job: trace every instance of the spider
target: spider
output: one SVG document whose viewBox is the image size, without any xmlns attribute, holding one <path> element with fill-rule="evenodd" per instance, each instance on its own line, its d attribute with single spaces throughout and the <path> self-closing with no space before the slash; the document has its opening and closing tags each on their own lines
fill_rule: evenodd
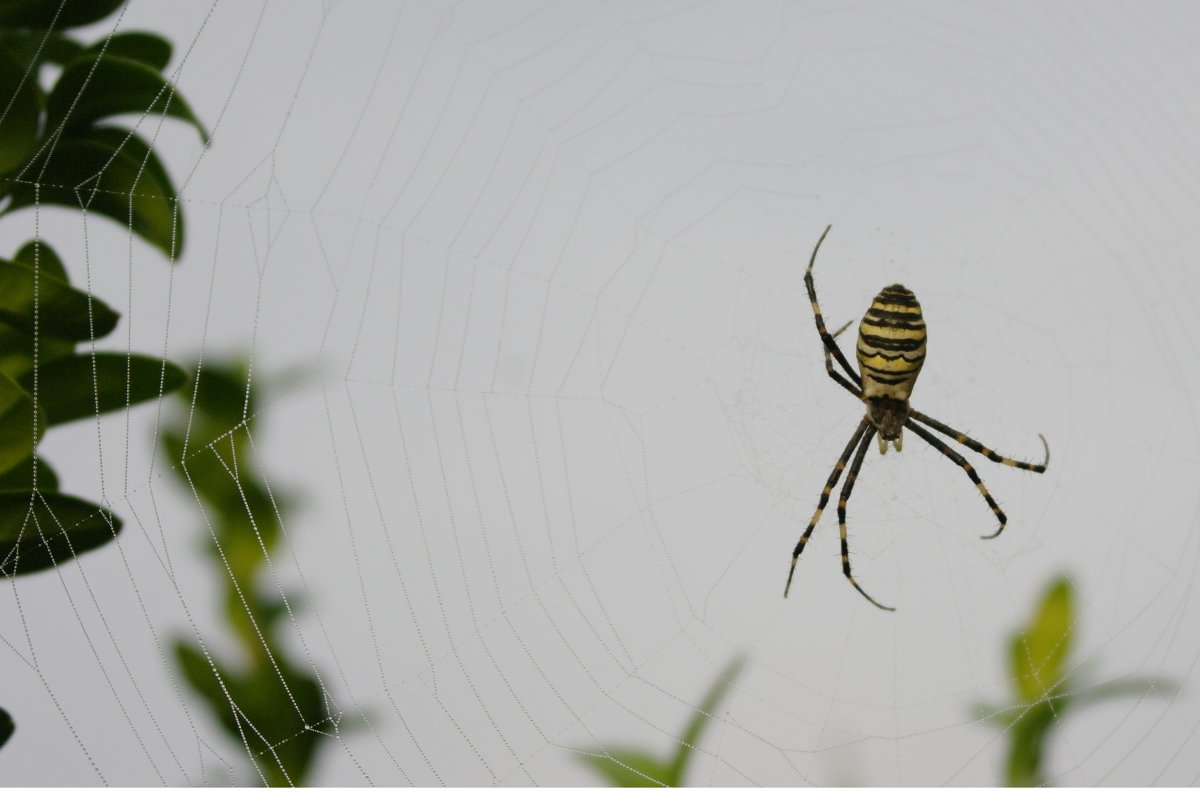
<svg viewBox="0 0 1200 794">
<path fill-rule="evenodd" d="M 784 596 L 788 594 L 799 555 L 803 551 L 848 461 L 854 457 L 839 497 L 838 510 L 843 573 L 852 586 L 874 606 L 894 612 L 867 594 L 852 575 L 847 541 L 846 506 L 872 438 L 877 434 L 880 454 L 886 454 L 890 442 L 898 453 L 902 448 L 902 431 L 907 428 L 965 471 L 999 521 L 999 528 L 982 539 L 997 538 L 1005 527 L 1007 517 L 985 487 L 974 467 L 963 456 L 925 428 L 933 429 L 997 463 L 1042 474 L 1049 464 L 1049 448 L 1043 435 L 1039 434 L 1045 451 L 1044 463 L 1033 464 L 1004 457 L 964 434 L 910 407 L 909 397 L 925 359 L 926 332 L 920 305 L 912 292 L 898 283 L 886 287 L 875 297 L 860 324 L 856 351 L 860 372 L 854 371 L 835 340 L 851 323 L 847 323 L 831 335 L 827 330 L 817 300 L 812 271 L 818 251 L 832 226 L 827 226 L 815 245 L 805 275 L 805 284 L 823 347 L 827 374 L 838 384 L 866 404 L 866 412 L 826 482 L 813 515 L 793 551 Z M 835 369 L 834 358 L 844 371 Z"/>
</svg>

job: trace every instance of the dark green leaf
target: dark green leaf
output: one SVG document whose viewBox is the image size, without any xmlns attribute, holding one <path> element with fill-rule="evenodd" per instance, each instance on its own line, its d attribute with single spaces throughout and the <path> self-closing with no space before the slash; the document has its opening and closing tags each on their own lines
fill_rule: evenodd
<svg viewBox="0 0 1200 794">
<path fill-rule="evenodd" d="M 112 332 L 120 316 L 100 300 L 72 288 L 69 284 L 43 271 L 39 273 L 26 264 L 0 260 L 0 322 L 29 333 L 35 330 L 34 309 L 37 305 L 36 329 L 39 336 L 78 341 L 100 338 Z"/>
<path fill-rule="evenodd" d="M 37 82 L 38 74 L 36 67 L 46 63 L 53 63 L 61 66 L 79 56 L 84 50 L 80 44 L 65 36 L 44 31 L 22 30 L 23 31 L 4 30 L 0 32 L 0 46 L 6 47 L 16 61 L 20 64 L 22 73 L 30 69 L 31 64 L 35 67 L 30 73 L 31 79 Z"/>
<path fill-rule="evenodd" d="M 607 780 L 608 785 L 618 787 L 671 787 L 678 786 L 680 782 L 673 779 L 673 770 L 666 764 L 648 753 L 636 750 L 619 749 L 607 751 L 607 755 L 579 755 L 580 759 Z"/>
<path fill-rule="evenodd" d="M 15 725 L 10 715 L 4 709 L 0 708 L 0 747 L 3 747 L 11 737 L 15 730 Z"/>
<path fill-rule="evenodd" d="M 43 492 L 58 491 L 59 483 L 56 473 L 43 458 L 32 456 L 14 466 L 8 471 L 0 475 L 0 491 L 30 491 L 34 489 L 33 469 L 35 457 L 37 461 L 37 490 Z"/>
<path fill-rule="evenodd" d="M 1007 759 L 1006 785 L 1010 787 L 1035 787 L 1045 784 L 1042 768 L 1048 736 L 1058 721 L 1059 711 L 1047 701 L 1030 706 L 1010 728 L 1011 749 Z"/>
<path fill-rule="evenodd" d="M 41 435 L 44 431 L 45 421 L 44 415 L 39 411 L 30 394 L 8 376 L 0 375 L 0 472 L 7 472 L 31 456 Z"/>
<path fill-rule="evenodd" d="M 121 526 L 121 520 L 107 510 L 78 498 L 59 493 L 38 493 L 16 491 L 0 493 L 0 578 L 39 571 L 73 560 L 76 556 L 105 544 L 114 539 Z"/>
<path fill-rule="evenodd" d="M 177 643 L 175 647 L 176 658 L 187 682 L 206 703 L 229 737 L 240 744 L 245 741 L 260 772 L 270 786 L 303 785 L 324 731 L 329 731 L 330 723 L 322 690 L 314 677 L 292 668 L 276 654 L 277 666 L 266 662 L 248 673 L 235 673 L 190 644 Z M 230 705 L 230 700 L 238 706 L 236 712 Z"/>
<path fill-rule="evenodd" d="M 54 132 L 65 123 L 65 129 L 85 127 L 116 115 L 127 114 L 163 114 L 191 123 L 198 131 L 202 140 L 207 141 L 207 134 L 186 102 L 156 68 L 141 61 L 113 54 L 85 56 L 69 64 L 52 90 L 47 103 L 47 130 Z"/>
<path fill-rule="evenodd" d="M 113 127 L 88 129 L 74 137 L 63 139 L 52 152 L 35 160 L 25 176 L 42 184 L 39 197 L 31 185 L 22 183 L 13 184 L 11 209 L 34 205 L 38 202 L 59 204 L 107 216 L 121 223 L 172 258 L 177 257 L 183 246 L 183 222 L 177 207 L 174 186 L 161 162 L 145 141 L 130 131 Z"/>
<path fill-rule="evenodd" d="M 34 336 L 31 331 L 13 328 L 0 321 L 0 372 L 16 380 L 33 368 Z M 36 347 L 39 360 L 43 363 L 73 354 L 76 342 L 59 340 L 43 335 L 37 339 Z"/>
<path fill-rule="evenodd" d="M 165 39 L 152 33 L 137 31 L 129 31 L 116 34 L 107 39 L 103 39 L 89 48 L 89 52 L 121 57 L 139 61 L 160 71 L 164 70 L 169 62 L 172 52 L 172 45 Z"/>
<path fill-rule="evenodd" d="M 0 0 L 0 28 L 32 28 L 41 30 L 70 28 L 89 24 L 104 18 L 120 7 L 125 0 Z"/>
<path fill-rule="evenodd" d="M 61 359 L 39 367 L 36 371 L 39 386 L 38 403 L 45 412 L 48 423 L 52 425 L 120 409 L 137 403 L 155 399 L 180 387 L 186 380 L 186 374 L 174 364 L 154 357 L 107 352 L 98 352 Z M 27 390 L 32 388 L 34 373 L 30 371 L 20 381 Z"/>
<path fill-rule="evenodd" d="M 29 73 L 7 48 L 0 47 L 0 119 L 0 174 L 8 173 L 21 165 L 32 152 L 37 140 L 42 102 L 42 95 L 37 83 L 37 72 Z M 7 186 L 0 183 L 0 190 Z"/>
<path fill-rule="evenodd" d="M 1027 703 L 1032 703 L 1046 696 L 1064 677 L 1064 663 L 1071 644 L 1071 631 L 1074 619 L 1071 583 L 1066 578 L 1059 578 L 1048 589 L 1029 627 L 1012 641 L 1010 653 L 1012 671 L 1020 697 Z"/>
<path fill-rule="evenodd" d="M 65 283 L 69 283 L 69 277 L 61 260 L 55 251 L 43 241 L 35 240 L 30 240 L 18 250 L 14 257 L 15 261 L 49 274 L 59 279 Z"/>
</svg>

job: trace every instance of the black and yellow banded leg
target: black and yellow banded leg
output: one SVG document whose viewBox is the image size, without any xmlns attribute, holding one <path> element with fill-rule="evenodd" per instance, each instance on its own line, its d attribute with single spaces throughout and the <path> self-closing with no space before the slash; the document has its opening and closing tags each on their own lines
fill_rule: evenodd
<svg viewBox="0 0 1200 794">
<path fill-rule="evenodd" d="M 1045 472 L 1048 466 L 1050 455 L 1046 439 L 1039 433 L 1039 437 L 1043 444 L 1045 457 L 1042 464 L 1033 464 L 1002 456 L 979 442 L 933 418 L 914 410 L 910 410 L 910 417 L 942 433 L 994 462 L 1024 470 L 1040 473 Z"/>
<path fill-rule="evenodd" d="M 825 348 L 824 353 L 826 370 L 830 377 L 836 382 L 852 394 L 859 399 L 863 398 L 861 389 L 847 381 L 841 374 L 836 371 L 833 365 L 833 360 L 829 349 Z M 831 335 L 835 339 L 851 325 L 852 321 L 848 321 Z"/>
<path fill-rule="evenodd" d="M 871 603 L 881 609 L 894 612 L 894 608 L 883 605 L 867 594 L 857 582 L 852 574 L 849 555 L 846 519 L 846 506 L 852 491 L 871 441 L 876 431 L 873 425 L 862 440 L 849 471 L 841 492 L 838 505 L 838 514 L 841 548 L 841 557 L 843 573 L 852 586 Z"/>
<path fill-rule="evenodd" d="M 999 506 L 991 496 L 986 487 L 972 465 L 961 455 L 928 431 L 910 419 L 905 423 L 907 427 L 932 446 L 963 469 L 976 486 L 999 521 L 999 527 L 994 533 L 980 536 L 984 539 L 991 539 L 1000 535 L 1005 528 L 1007 520 L 1006 516 Z"/>
<path fill-rule="evenodd" d="M 839 479 L 847 464 L 864 435 L 871 426 L 869 420 L 864 418 L 860 423 L 830 475 L 819 499 L 817 507 L 804 532 L 795 546 L 785 587 L 784 598 L 788 595 L 798 558 L 804 549 L 830 497 L 833 488 Z"/>
<path fill-rule="evenodd" d="M 813 250 L 805 275 L 805 285 L 807 290 L 819 335 L 826 350 L 833 355 L 849 377 L 849 383 L 862 387 L 859 375 L 850 364 L 838 346 L 834 336 L 829 333 L 825 325 L 818 302 L 812 272 L 818 250 L 831 228 L 831 224 L 824 231 L 818 240 Z M 838 376 L 833 377 L 843 386 L 848 385 Z M 833 368 L 829 367 L 830 374 L 834 374 Z"/>
</svg>

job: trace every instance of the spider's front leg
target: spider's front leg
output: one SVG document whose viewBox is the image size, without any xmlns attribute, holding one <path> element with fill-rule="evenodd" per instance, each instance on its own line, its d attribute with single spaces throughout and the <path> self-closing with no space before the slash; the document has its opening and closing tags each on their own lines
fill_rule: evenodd
<svg viewBox="0 0 1200 794">
<path fill-rule="evenodd" d="M 860 394 L 861 381 L 859 375 L 850 364 L 838 346 L 835 338 L 836 334 L 831 335 L 826 328 L 817 297 L 812 272 L 820 246 L 831 229 L 829 224 L 819 238 L 813 250 L 805 275 L 805 284 L 819 335 L 826 352 L 827 359 L 831 353 L 848 375 L 848 380 L 834 370 L 831 364 L 827 365 L 827 370 L 833 379 L 856 395 Z"/>
</svg>

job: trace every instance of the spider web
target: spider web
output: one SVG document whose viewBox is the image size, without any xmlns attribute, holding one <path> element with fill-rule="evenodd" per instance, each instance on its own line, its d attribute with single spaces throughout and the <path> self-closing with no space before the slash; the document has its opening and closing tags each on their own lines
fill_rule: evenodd
<svg viewBox="0 0 1200 794">
<path fill-rule="evenodd" d="M 1003 738 L 970 711 L 1009 690 L 1004 645 L 1050 575 L 1066 570 L 1080 593 L 1078 662 L 1100 680 L 1131 674 L 1175 679 L 1180 694 L 1118 701 L 1062 722 L 1047 765 L 1055 785 L 1196 783 L 1198 625 L 1197 299 L 1197 21 L 1191 8 L 858 3 L 345 3 L 129 5 L 120 29 L 155 29 L 176 43 L 175 81 L 214 132 L 210 149 L 167 123 L 154 133 L 180 186 L 191 241 L 174 267 L 116 225 L 45 206 L 36 209 L 42 235 L 86 268 L 91 290 L 125 309 L 123 344 L 178 361 L 250 352 L 255 376 L 299 366 L 308 376 L 264 406 L 256 449 L 271 484 L 304 491 L 275 564 L 284 592 L 304 594 L 294 633 L 338 714 L 359 725 L 325 747 L 314 782 L 324 784 L 594 784 L 579 756 L 632 745 L 673 753 L 706 688 L 736 653 L 751 660 L 704 735 L 688 778 L 692 784 L 988 784 L 1001 780 Z M 161 648 L 174 633 L 220 638 L 216 586 L 204 564 L 196 507 L 151 452 L 159 412 L 146 407 L 48 435 L 41 449 L 77 491 L 101 499 L 128 522 L 120 542 L 55 571 L 13 581 L 0 602 L 7 707 L 19 731 L 0 757 L 9 784 L 217 784 L 253 779 L 244 748 L 228 742 L 173 675 Z M 897 613 L 874 610 L 842 579 L 833 509 L 815 530 L 787 602 L 781 596 L 790 551 L 862 409 L 826 377 L 802 282 L 804 262 L 825 223 L 834 223 L 815 273 L 828 323 L 858 319 L 879 287 L 900 280 L 921 298 L 930 332 L 929 357 L 913 405 L 1012 456 L 1037 459 L 1042 431 L 1054 456 L 1044 477 L 978 464 L 1011 521 L 1001 539 L 983 543 L 993 518 L 963 473 L 912 437 L 901 455 L 869 455 L 848 510 L 851 554 L 859 582 Z"/>
</svg>

